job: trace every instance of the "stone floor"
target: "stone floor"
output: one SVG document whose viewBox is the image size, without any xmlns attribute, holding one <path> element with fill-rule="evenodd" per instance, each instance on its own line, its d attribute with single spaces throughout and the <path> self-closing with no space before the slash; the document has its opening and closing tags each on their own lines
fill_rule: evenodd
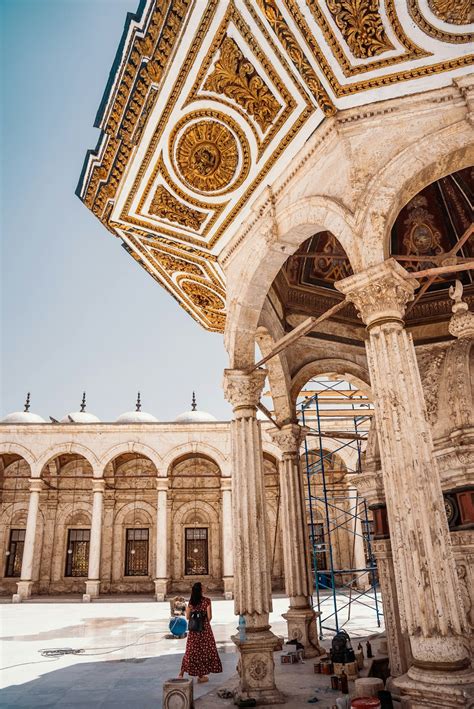
<svg viewBox="0 0 474 709">
<path fill-rule="evenodd" d="M 65 709 L 89 709 L 91 705 L 103 709 L 144 709 L 161 707 L 163 680 L 177 675 L 186 640 L 166 640 L 169 603 L 144 602 L 136 597 L 104 600 L 88 605 L 63 599 L 44 598 L 19 605 L 0 604 L 1 638 L 0 705 L 4 709 L 26 707 L 61 707 Z M 235 674 L 236 656 L 230 636 L 235 632 L 236 621 L 233 611 L 233 602 L 216 599 L 213 603 L 213 627 L 223 665 L 223 675 L 212 675 L 209 684 L 195 686 L 195 698 L 202 697 L 195 705 L 200 708 L 232 706 L 232 701 L 217 699 L 217 688 L 232 687 Z M 329 680 L 312 674 L 312 663 L 292 667 L 284 666 L 275 658 L 280 683 L 292 697 L 292 702 L 282 706 L 299 707 L 315 694 L 315 689 L 321 681 L 327 687 Z M 362 605 L 352 607 L 351 619 L 345 626 L 352 638 L 363 637 L 378 631 L 374 612 Z M 285 624 L 279 615 L 287 609 L 287 599 L 274 597 L 274 610 L 271 620 L 274 633 L 285 634 Z M 40 653 L 40 649 L 71 648 L 85 652 L 47 660 Z M 317 693 L 319 707 L 331 706 L 331 696 Z M 328 632 L 324 642 L 329 643 L 332 634 Z"/>
</svg>

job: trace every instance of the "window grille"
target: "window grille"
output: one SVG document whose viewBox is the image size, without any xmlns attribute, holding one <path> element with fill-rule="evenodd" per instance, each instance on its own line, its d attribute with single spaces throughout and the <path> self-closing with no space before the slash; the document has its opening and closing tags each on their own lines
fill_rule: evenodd
<svg viewBox="0 0 474 709">
<path fill-rule="evenodd" d="M 68 541 L 66 553 L 66 562 L 65 577 L 88 577 L 88 568 L 90 537 L 90 529 L 68 529 Z"/>
<path fill-rule="evenodd" d="M 208 532 L 207 528 L 193 528 L 185 528 L 185 575 L 208 575 Z"/>
<path fill-rule="evenodd" d="M 24 545 L 25 535 L 26 529 L 11 529 L 8 551 L 5 576 L 8 577 L 21 577 L 21 569 Z"/>
<path fill-rule="evenodd" d="M 125 576 L 148 576 L 148 555 L 149 533 L 149 529 L 139 529 L 134 528 L 126 530 L 126 543 L 125 566 Z"/>
</svg>

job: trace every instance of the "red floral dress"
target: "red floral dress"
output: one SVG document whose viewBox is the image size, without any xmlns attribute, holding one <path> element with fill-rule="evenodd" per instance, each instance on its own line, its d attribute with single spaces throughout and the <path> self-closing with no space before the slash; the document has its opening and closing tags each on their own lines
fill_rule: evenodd
<svg viewBox="0 0 474 709">
<path fill-rule="evenodd" d="M 186 650 L 182 661 L 181 672 L 194 676 L 201 677 L 210 673 L 222 673 L 222 668 L 210 622 L 207 616 L 207 609 L 211 603 L 209 598 L 203 597 L 200 603 L 196 606 L 191 606 L 191 610 L 200 610 L 206 612 L 203 624 L 203 630 L 200 632 L 189 631 L 187 637 Z"/>
</svg>

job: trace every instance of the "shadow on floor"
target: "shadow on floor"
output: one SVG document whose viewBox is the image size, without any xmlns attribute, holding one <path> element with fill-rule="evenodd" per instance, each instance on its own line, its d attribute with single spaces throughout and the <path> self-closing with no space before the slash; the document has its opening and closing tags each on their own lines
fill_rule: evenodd
<svg viewBox="0 0 474 709">
<path fill-rule="evenodd" d="M 176 676 L 179 670 L 182 653 L 162 655 L 158 657 L 135 658 L 97 662 L 86 662 L 82 661 L 70 666 L 46 672 L 40 677 L 21 685 L 12 685 L 0 691 L 0 706 L 4 709 L 35 709 L 52 707 L 66 709 L 88 709 L 92 706 L 98 709 L 162 709 L 162 685 L 165 680 Z M 194 697 L 198 698 L 214 690 L 234 674 L 237 659 L 235 653 L 225 652 L 221 654 L 223 673 L 218 675 L 210 675 L 210 682 L 204 685 L 194 684 Z"/>
</svg>

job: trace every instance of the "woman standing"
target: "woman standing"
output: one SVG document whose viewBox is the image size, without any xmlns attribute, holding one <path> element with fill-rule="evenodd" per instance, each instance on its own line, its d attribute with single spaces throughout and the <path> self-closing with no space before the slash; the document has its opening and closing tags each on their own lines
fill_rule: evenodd
<svg viewBox="0 0 474 709">
<path fill-rule="evenodd" d="M 202 629 L 198 631 L 189 630 L 188 634 L 185 654 L 183 658 L 179 677 L 182 678 L 185 672 L 191 676 L 197 676 L 199 683 L 208 682 L 208 673 L 222 673 L 222 666 L 211 627 L 212 611 L 210 599 L 203 596 L 202 584 L 198 582 L 193 585 L 191 595 L 186 611 L 186 617 L 189 623 L 193 611 L 200 611 L 202 615 Z"/>
</svg>

